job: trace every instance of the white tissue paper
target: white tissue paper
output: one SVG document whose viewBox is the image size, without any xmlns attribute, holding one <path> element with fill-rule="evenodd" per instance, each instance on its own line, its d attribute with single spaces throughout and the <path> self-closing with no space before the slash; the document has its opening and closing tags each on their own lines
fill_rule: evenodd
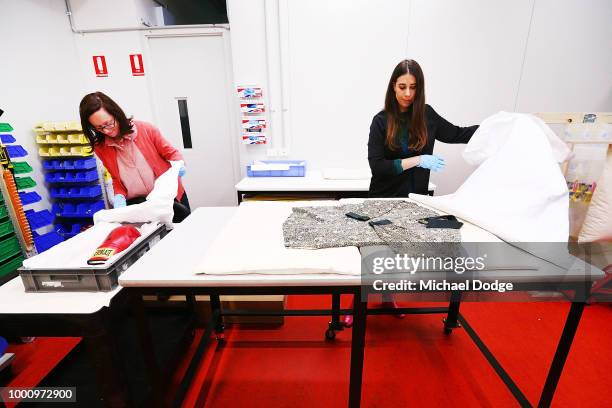
<svg viewBox="0 0 612 408">
<path fill-rule="evenodd" d="M 453 194 L 434 197 L 410 194 L 410 198 L 444 212 L 455 215 L 489 231 L 507 242 L 567 242 L 569 234 L 569 206 L 568 189 L 559 164 L 569 156 L 570 152 L 565 143 L 554 134 L 540 118 L 526 114 L 500 112 L 484 120 L 467 145 L 463 156 L 467 162 L 480 165 Z"/>
<path fill-rule="evenodd" d="M 102 210 L 94 214 L 93 220 L 95 225 L 99 222 L 116 222 L 135 223 L 158 222 L 172 228 L 173 208 L 174 198 L 176 197 L 178 189 L 178 174 L 180 169 L 183 165 L 183 161 L 170 161 L 171 167 L 164 173 L 155 180 L 154 187 L 150 194 L 147 197 L 145 202 L 114 209 Z"/>
<path fill-rule="evenodd" d="M 94 252 L 104 241 L 110 232 L 122 225 L 119 223 L 114 223 L 100 222 L 70 239 L 59 244 L 42 253 L 27 259 L 23 260 L 23 267 L 28 270 L 37 269 L 65 270 L 70 269 L 78 269 L 83 268 L 87 269 L 106 268 L 110 266 L 128 250 L 139 243 L 150 235 L 158 228 L 159 224 L 155 223 L 149 223 L 139 226 L 135 226 L 141 234 L 130 246 L 120 253 L 115 255 L 102 265 L 95 266 L 87 264 L 87 260 L 92 256 Z"/>
</svg>

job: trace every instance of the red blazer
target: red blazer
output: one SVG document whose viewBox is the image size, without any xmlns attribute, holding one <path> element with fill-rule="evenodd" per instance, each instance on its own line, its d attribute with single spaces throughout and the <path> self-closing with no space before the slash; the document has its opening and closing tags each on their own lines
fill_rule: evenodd
<svg viewBox="0 0 612 408">
<path fill-rule="evenodd" d="M 156 179 L 171 167 L 169 161 L 183 160 L 182 154 L 167 141 L 161 134 L 158 128 L 150 123 L 134 120 L 134 129 L 137 133 L 137 137 L 134 141 L 137 146 L 152 169 Z M 112 178 L 114 194 L 121 194 L 127 197 L 127 190 L 121 181 L 117 161 L 117 154 L 115 148 L 111 146 L 106 146 L 104 142 L 94 145 L 94 151 L 96 155 L 101 161 L 110 174 Z M 179 202 L 184 193 L 184 189 L 181 179 L 179 178 L 177 195 L 176 197 Z"/>
</svg>

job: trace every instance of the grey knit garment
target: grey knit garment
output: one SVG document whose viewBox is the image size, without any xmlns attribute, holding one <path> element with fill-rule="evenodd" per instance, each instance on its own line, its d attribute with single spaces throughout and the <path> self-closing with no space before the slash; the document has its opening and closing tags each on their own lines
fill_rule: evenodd
<svg viewBox="0 0 612 408">
<path fill-rule="evenodd" d="M 434 212 L 410 202 L 402 201 L 376 200 L 366 200 L 362 203 L 330 206 L 294 207 L 292 213 L 283 224 L 284 243 L 286 247 L 304 249 L 317 249 L 350 246 L 357 246 L 388 245 L 392 247 L 408 245 L 413 251 L 421 248 L 428 249 L 428 243 L 460 242 L 460 231 L 455 229 L 445 229 L 427 228 L 416 220 L 439 215 Z M 385 219 L 391 220 L 392 224 L 371 227 L 367 222 L 352 219 L 346 216 L 347 211 L 369 216 L 373 221 Z"/>
</svg>

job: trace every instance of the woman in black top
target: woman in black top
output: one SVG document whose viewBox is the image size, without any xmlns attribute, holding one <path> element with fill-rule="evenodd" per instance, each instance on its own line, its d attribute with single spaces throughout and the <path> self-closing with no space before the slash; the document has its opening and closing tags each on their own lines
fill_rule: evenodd
<svg viewBox="0 0 612 408">
<path fill-rule="evenodd" d="M 444 169 L 445 163 L 443 158 L 433 155 L 435 140 L 447 143 L 467 143 L 476 130 L 478 126 L 460 127 L 453 125 L 437 114 L 431 106 L 425 104 L 424 76 L 419 64 L 413 60 L 403 60 L 396 66 L 390 78 L 386 93 L 384 110 L 375 115 L 371 123 L 368 144 L 368 158 L 372 176 L 369 191 L 369 197 L 407 197 L 409 193 L 427 194 L 430 171 L 440 171 Z M 383 303 L 384 307 L 398 308 L 395 302 L 391 298 Z M 352 325 L 352 316 L 344 316 L 344 324 L 349 327 Z M 405 315 L 394 315 L 401 318 Z"/>
<path fill-rule="evenodd" d="M 445 164 L 443 159 L 433 154 L 435 140 L 446 143 L 467 143 L 478 126 L 460 127 L 453 125 L 437 114 L 431 106 L 425 104 L 424 78 L 421 68 L 415 60 L 404 60 L 396 66 L 391 76 L 386 93 L 384 110 L 375 115 L 371 123 L 368 144 L 368 159 L 372 174 L 369 192 L 369 197 L 407 197 L 409 193 L 427 194 L 430 171 L 441 171 Z"/>
</svg>

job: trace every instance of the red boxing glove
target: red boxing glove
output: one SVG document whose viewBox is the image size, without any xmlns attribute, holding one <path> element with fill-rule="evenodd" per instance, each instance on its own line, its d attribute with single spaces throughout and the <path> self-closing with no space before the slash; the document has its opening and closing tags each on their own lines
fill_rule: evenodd
<svg viewBox="0 0 612 408">
<path fill-rule="evenodd" d="M 130 246 L 135 240 L 141 236 L 140 232 L 133 225 L 126 225 L 124 226 L 119 226 L 109 233 L 105 240 L 96 250 L 91 258 L 86 262 L 90 265 L 99 265 L 103 264 L 114 255 L 121 252 Z"/>
</svg>

